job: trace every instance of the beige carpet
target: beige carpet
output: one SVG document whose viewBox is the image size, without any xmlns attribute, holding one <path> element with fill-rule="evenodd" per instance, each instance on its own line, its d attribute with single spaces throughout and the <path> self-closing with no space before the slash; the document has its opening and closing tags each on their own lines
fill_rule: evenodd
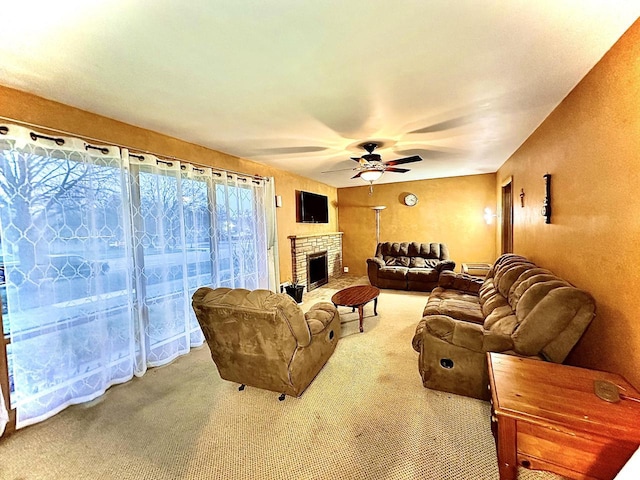
<svg viewBox="0 0 640 480">
<path fill-rule="evenodd" d="M 110 389 L 106 395 L 89 404 L 71 407 L 46 422 L 22 430 L 0 442 L 0 479 L 339 479 L 498 479 L 495 445 L 490 430 L 489 403 L 423 388 L 417 369 L 417 353 L 411 349 L 411 339 L 427 296 L 423 293 L 384 290 L 378 301 L 378 316 L 373 316 L 372 305 L 365 306 L 364 334 L 358 333 L 357 313 L 341 306 L 342 336 L 333 356 L 301 398 L 279 402 L 276 393 L 251 388 L 239 393 L 237 385 L 221 380 L 205 346 L 163 368 L 150 370 L 144 377 Z M 365 283 L 367 279 L 344 277 L 305 296 L 303 310 L 320 299 L 328 300 L 335 291 L 353 282 Z M 557 478 L 549 474 L 521 470 L 520 479 Z"/>
</svg>

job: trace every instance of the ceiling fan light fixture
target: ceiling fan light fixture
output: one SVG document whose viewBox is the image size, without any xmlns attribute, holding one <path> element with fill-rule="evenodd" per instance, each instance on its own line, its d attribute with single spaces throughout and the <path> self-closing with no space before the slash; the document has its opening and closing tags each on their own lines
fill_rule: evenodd
<svg viewBox="0 0 640 480">
<path fill-rule="evenodd" d="M 377 180 L 382 176 L 383 172 L 382 170 L 376 169 L 369 169 L 361 171 L 360 176 L 364 181 L 371 183 Z"/>
</svg>

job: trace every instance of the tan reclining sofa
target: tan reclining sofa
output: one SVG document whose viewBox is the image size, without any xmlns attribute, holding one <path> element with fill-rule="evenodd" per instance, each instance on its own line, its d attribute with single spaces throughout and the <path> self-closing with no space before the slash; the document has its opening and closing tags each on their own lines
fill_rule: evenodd
<svg viewBox="0 0 640 480">
<path fill-rule="evenodd" d="M 396 242 L 384 242 L 377 245 L 376 253 L 374 257 L 367 259 L 367 267 L 370 284 L 380 288 L 420 291 L 430 291 L 437 286 L 440 273 L 445 270 L 451 270 L 455 269 L 455 263 L 450 259 L 447 245 L 439 243 Z"/>
<path fill-rule="evenodd" d="M 577 288 L 545 269 L 540 268 L 522 256 L 505 254 L 496 261 L 483 281 L 467 275 L 444 271 L 439 278 L 439 286 L 432 291 L 413 339 L 413 347 L 419 354 L 418 367 L 425 387 L 483 399 L 489 399 L 486 352 L 501 352 L 562 363 L 588 327 L 595 314 L 595 303 L 590 294 Z"/>
</svg>

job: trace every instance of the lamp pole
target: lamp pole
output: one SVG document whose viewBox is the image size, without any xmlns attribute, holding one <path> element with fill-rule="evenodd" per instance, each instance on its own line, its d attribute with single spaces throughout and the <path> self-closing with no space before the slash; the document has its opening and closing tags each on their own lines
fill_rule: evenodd
<svg viewBox="0 0 640 480">
<path fill-rule="evenodd" d="M 375 207 L 370 207 L 375 211 L 376 223 L 376 247 L 380 242 L 380 236 L 379 232 L 380 228 L 380 211 L 386 208 L 386 206 L 373 206 Z"/>
</svg>

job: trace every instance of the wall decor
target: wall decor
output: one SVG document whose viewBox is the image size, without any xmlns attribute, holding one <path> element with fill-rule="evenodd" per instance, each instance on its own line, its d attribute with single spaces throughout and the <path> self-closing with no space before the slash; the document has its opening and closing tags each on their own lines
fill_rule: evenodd
<svg viewBox="0 0 640 480">
<path fill-rule="evenodd" d="M 523 188 L 522 188 L 519 197 L 520 195 L 521 204 L 521 208 L 524 208 L 524 201 L 525 193 Z"/>
<path fill-rule="evenodd" d="M 545 182 L 545 188 L 546 192 L 541 213 L 545 218 L 545 223 L 550 225 L 551 221 L 551 215 L 552 211 L 551 206 L 551 186 L 550 188 L 551 180 L 551 174 L 546 173 L 543 177 Z"/>
<path fill-rule="evenodd" d="M 417 196 L 415 194 L 409 193 L 404 197 L 404 201 L 405 205 L 410 206 L 414 206 L 417 204 L 418 200 Z"/>
</svg>

